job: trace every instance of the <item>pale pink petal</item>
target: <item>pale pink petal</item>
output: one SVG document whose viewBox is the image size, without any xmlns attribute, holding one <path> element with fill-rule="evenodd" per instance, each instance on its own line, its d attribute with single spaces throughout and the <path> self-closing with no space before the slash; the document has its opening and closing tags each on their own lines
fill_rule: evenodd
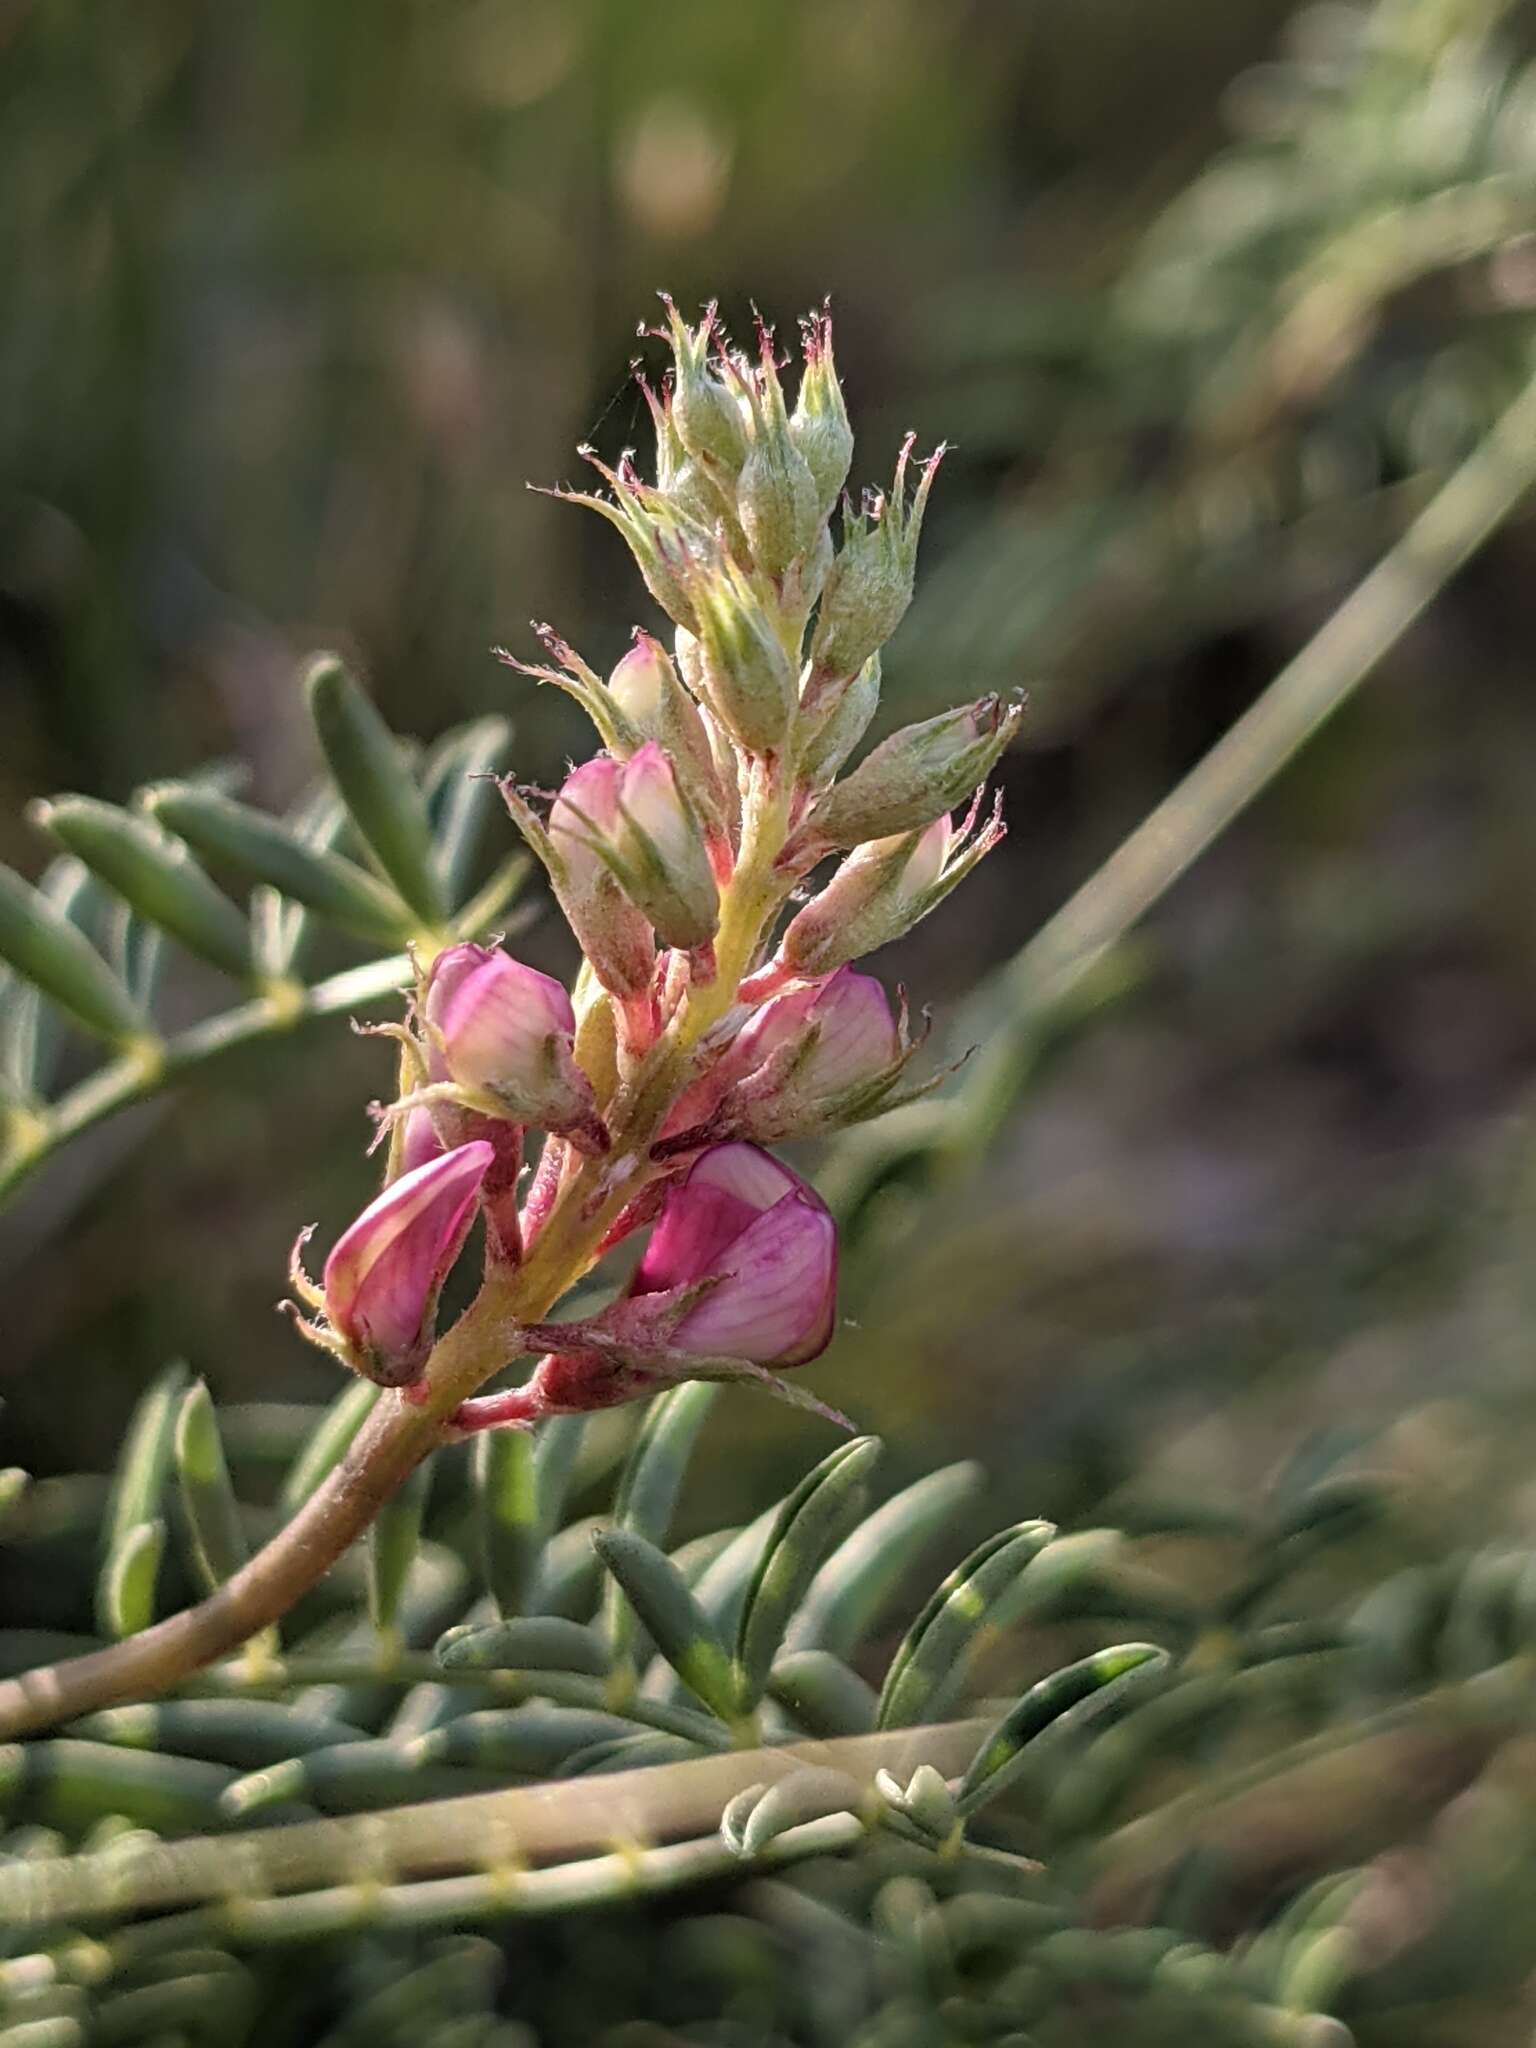
<svg viewBox="0 0 1536 2048">
<path fill-rule="evenodd" d="M 423 1318 L 467 1234 L 483 1180 L 495 1157 L 492 1145 L 477 1140 L 404 1173 L 368 1206 L 336 1243 L 324 1269 L 326 1311 L 334 1327 L 350 1339 L 383 1353 L 407 1350 L 418 1340 Z"/>
<path fill-rule="evenodd" d="M 672 1338 L 679 1347 L 701 1355 L 736 1356 L 761 1364 L 796 1365 L 817 1356 L 831 1338 L 835 1315 L 836 1231 L 832 1216 L 809 1189 L 802 1188 L 782 1199 L 738 1237 L 725 1254 L 721 1269 L 728 1277 L 684 1321 Z"/>
</svg>

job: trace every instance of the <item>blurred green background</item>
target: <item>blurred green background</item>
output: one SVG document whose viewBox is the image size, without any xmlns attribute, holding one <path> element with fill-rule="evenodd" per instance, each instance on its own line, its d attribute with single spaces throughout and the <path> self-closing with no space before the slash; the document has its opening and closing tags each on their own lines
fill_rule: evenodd
<svg viewBox="0 0 1536 2048">
<path fill-rule="evenodd" d="M 546 782 L 585 740 L 572 708 L 497 666 L 492 643 L 530 653 L 529 617 L 546 618 L 603 665 L 648 604 L 611 530 L 524 487 L 574 477 L 577 443 L 645 443 L 630 365 L 659 287 L 781 325 L 831 292 L 864 482 L 886 478 L 901 430 L 956 443 L 935 496 L 918 603 L 892 649 L 885 723 L 997 686 L 1031 690 L 1024 742 L 1003 768 L 1011 837 L 946 912 L 876 964 L 944 1017 L 1031 933 L 1304 642 L 1528 375 L 1536 269 L 1536 116 L 1530 11 L 1489 0 L 1385 0 L 1375 7 L 930 0 L 377 0 L 369 8 L 8 0 L 0 26 L 0 856 L 37 873 L 25 801 L 64 788 L 123 798 L 144 779 L 238 758 L 257 801 L 290 802 L 313 770 L 295 672 L 317 644 L 348 652 L 399 729 L 428 739 L 471 712 L 511 709 L 520 775 Z M 1014 1512 L 1080 1513 L 1135 1471 L 1242 1479 L 1314 1429 L 1374 1430 L 1430 1401 L 1435 1430 L 1405 1446 L 1473 1503 L 1510 1456 L 1468 1403 L 1523 1410 L 1529 1091 L 1536 1050 L 1535 529 L 1499 535 L 1334 725 L 1181 886 L 1123 959 L 1117 998 L 1056 1040 L 987 1155 L 929 1199 L 910 1181 L 874 1203 L 848 1289 L 856 1324 L 816 1373 L 818 1390 L 891 1438 L 900 1468 L 981 1450 Z M 40 1469 L 107 1463 L 133 1395 L 168 1354 L 186 1354 L 223 1398 L 329 1394 L 332 1376 L 271 1315 L 295 1227 L 335 1232 L 371 1186 L 362 1104 L 385 1083 L 382 1051 L 339 1032 L 243 1064 L 91 1136 L 1 1218 L 8 1454 Z M 739 1398 L 720 1416 L 721 1473 L 803 1451 L 812 1426 Z M 547 915 L 518 942 L 540 965 L 569 965 L 569 943 Z M 208 993 L 189 969 L 169 1000 L 192 1014 Z M 1511 1513 L 1536 1524 L 1536 1499 L 1513 1472 Z"/>
</svg>

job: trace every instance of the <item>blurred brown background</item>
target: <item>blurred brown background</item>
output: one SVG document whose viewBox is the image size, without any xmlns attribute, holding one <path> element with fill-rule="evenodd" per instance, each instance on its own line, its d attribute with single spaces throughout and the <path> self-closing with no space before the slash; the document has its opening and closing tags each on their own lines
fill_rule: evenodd
<svg viewBox="0 0 1536 2048">
<path fill-rule="evenodd" d="M 584 739 L 571 707 L 513 680 L 488 653 L 548 617 L 600 665 L 615 657 L 646 600 L 610 529 L 523 487 L 576 475 L 576 444 L 645 442 L 629 365 L 658 287 L 781 324 L 831 292 L 864 481 L 886 477 L 901 430 L 957 442 L 934 501 L 920 599 L 891 653 L 886 723 L 988 687 L 1030 687 L 1026 742 L 1004 768 L 1011 838 L 946 912 L 878 966 L 949 1016 L 1266 684 L 1528 374 L 1536 154 L 1530 12 L 1487 0 L 1392 0 L 1367 8 L 1081 0 L 1074 7 L 918 0 L 447 0 L 221 10 L 162 0 L 103 16 L 79 0 L 11 0 L 0 9 L 0 256 L 0 855 L 37 872 L 25 800 L 64 788 L 122 798 L 143 779 L 239 757 L 260 801 L 290 801 L 312 771 L 295 665 L 320 643 L 352 653 L 396 726 L 424 738 L 489 707 L 514 712 L 519 771 L 546 780 Z M 1531 805 L 1534 529 L 1498 537 L 1330 730 L 1181 887 L 1126 959 L 1123 993 L 1055 1049 L 972 1176 L 883 1204 L 849 1290 L 857 1319 L 817 1386 L 893 1439 L 909 1468 L 981 1448 L 1019 1512 L 1081 1508 L 1144 1464 L 1240 1476 L 1312 1428 L 1377 1428 L 1412 1403 L 1524 1400 L 1525 1104 L 1536 1051 L 1536 806 Z M 42 1468 L 106 1462 L 132 1396 L 167 1354 L 185 1353 L 225 1397 L 329 1393 L 329 1375 L 270 1314 L 295 1227 L 337 1228 L 370 1184 L 361 1104 L 382 1082 L 380 1052 L 342 1035 L 248 1062 L 80 1145 L 2 1221 L 7 1455 Z M 741 1400 L 717 1426 L 741 1453 L 805 1428 Z M 1475 1436 L 1474 1479 L 1502 1455 L 1448 1408 L 1439 1446 Z M 545 965 L 569 958 L 548 917 L 521 943 Z M 1471 225 L 1443 247 L 1424 226 L 1459 206 Z M 203 999 L 190 971 L 170 1007 Z"/>
</svg>

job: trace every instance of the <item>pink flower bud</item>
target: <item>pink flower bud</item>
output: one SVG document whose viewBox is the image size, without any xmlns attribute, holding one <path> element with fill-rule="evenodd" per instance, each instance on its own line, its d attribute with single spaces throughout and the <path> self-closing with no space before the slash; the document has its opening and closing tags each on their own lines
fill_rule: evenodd
<svg viewBox="0 0 1536 2048">
<path fill-rule="evenodd" d="M 959 829 L 945 816 L 925 829 L 860 845 L 846 858 L 825 887 L 791 921 L 780 944 L 779 959 L 784 971 L 807 978 L 820 976 L 897 938 L 926 916 L 1005 835 L 997 807 L 977 831 L 979 797 Z"/>
<path fill-rule="evenodd" d="M 820 1134 L 872 1115 L 886 1103 L 911 1053 L 903 1032 L 880 982 L 845 965 L 825 980 L 790 990 L 764 1004 L 748 1021 L 716 1069 L 721 1091 L 715 1123 L 733 1135 L 768 1142 Z"/>
<path fill-rule="evenodd" d="M 698 948 L 712 941 L 718 924 L 718 890 L 708 857 L 702 823 L 683 796 L 672 760 L 653 739 L 641 747 L 624 766 L 620 787 L 620 826 L 617 836 L 618 867 L 626 890 L 647 914 L 659 937 L 670 946 L 683 949 Z"/>
<path fill-rule="evenodd" d="M 590 1129 L 596 1117 L 592 1088 L 573 1057 L 575 1021 L 569 994 L 559 982 L 522 964 L 500 950 L 463 942 L 438 954 L 428 974 L 423 1010 L 430 1048 L 454 1083 L 493 1098 L 496 1111 L 511 1120 L 561 1133 Z"/>
<path fill-rule="evenodd" d="M 432 1344 L 438 1297 L 473 1221 L 482 1183 L 496 1156 L 490 1143 L 472 1142 L 403 1174 L 366 1208 L 335 1245 L 324 1267 L 323 1304 L 330 1329 L 357 1370 L 384 1385 L 405 1386 L 419 1377 Z"/>
<path fill-rule="evenodd" d="M 632 1298 L 716 1282 L 667 1335 L 669 1348 L 697 1356 L 736 1358 L 762 1365 L 795 1366 L 815 1358 L 827 1345 L 834 1329 L 837 1257 L 835 1223 L 822 1201 L 804 1181 L 767 1153 L 750 1144 L 730 1143 L 706 1151 L 669 1195 L 631 1286 Z"/>
<path fill-rule="evenodd" d="M 581 765 L 567 778 L 549 816 L 548 840 L 554 859 L 552 879 L 557 897 L 585 955 L 602 985 L 624 999 L 648 992 L 656 953 L 650 923 L 620 886 L 604 856 L 605 845 L 614 842 L 620 827 L 621 763 L 601 755 Z"/>
<path fill-rule="evenodd" d="M 721 860 L 729 861 L 728 828 L 731 809 L 717 769 L 704 717 L 680 679 L 664 648 L 652 635 L 636 629 L 633 648 L 618 663 L 608 680 L 608 693 L 640 740 L 656 740 L 670 758 L 684 799 L 700 819 Z M 619 751 L 633 754 L 637 745 Z"/>
</svg>

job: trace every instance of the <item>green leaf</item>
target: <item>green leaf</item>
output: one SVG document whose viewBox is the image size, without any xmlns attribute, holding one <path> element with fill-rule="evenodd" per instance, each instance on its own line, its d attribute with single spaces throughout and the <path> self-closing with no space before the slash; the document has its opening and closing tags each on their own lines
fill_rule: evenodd
<svg viewBox="0 0 1536 2048">
<path fill-rule="evenodd" d="M 80 859 L 141 916 L 169 933 L 190 951 L 240 981 L 249 981 L 254 971 L 248 922 L 193 858 L 187 846 L 152 819 L 88 797 L 69 795 L 33 805 L 31 815 L 61 844 Z"/>
<path fill-rule="evenodd" d="M 846 1539 L 817 1575 L 785 1634 L 785 1650 L 821 1647 L 847 1659 L 854 1652 L 926 1549 L 949 1530 L 966 1502 L 980 1487 L 983 1477 L 981 1466 L 968 1460 L 930 1473 L 885 1503 Z"/>
<path fill-rule="evenodd" d="M 68 1734 L 134 1750 L 197 1758 L 245 1771 L 258 1769 L 313 1750 L 367 1738 L 364 1730 L 340 1721 L 323 1718 L 285 1704 L 253 1699 L 193 1699 L 140 1703 L 95 1713 L 69 1725 Z"/>
<path fill-rule="evenodd" d="M 174 1459 L 194 1563 L 207 1590 L 213 1591 L 240 1569 L 250 1554 L 239 1506 L 230 1478 L 214 1406 L 204 1381 L 198 1378 L 182 1397 L 175 1423 Z"/>
<path fill-rule="evenodd" d="M 368 1528 L 368 1595 L 370 1619 L 380 1636 L 390 1636 L 396 1628 L 401 1599 L 420 1545 L 421 1529 L 432 1482 L 433 1459 L 424 1458 L 378 1513 Z"/>
<path fill-rule="evenodd" d="M 879 1439 L 867 1436 L 836 1447 L 783 1502 L 743 1606 L 736 1635 L 735 1667 L 741 1707 L 757 1704 L 787 1626 L 833 1546 L 858 1516 L 865 1498 L 866 1482 L 883 1449 Z"/>
<path fill-rule="evenodd" d="M 471 1483 L 474 1503 L 477 1552 L 486 1586 L 503 1617 L 517 1614 L 525 1607 L 542 1543 L 534 1444 L 529 1432 L 513 1430 L 488 1430 L 475 1439 L 471 1455 Z"/>
<path fill-rule="evenodd" d="M 1012 1617 L 1028 1567 L 1056 1534 L 1054 1524 L 1031 1520 L 999 1533 L 980 1546 L 944 1580 L 921 1612 L 892 1660 L 880 1699 L 879 1727 L 899 1727 L 940 1719 L 962 1684 L 968 1662 L 984 1633 L 1001 1629 Z"/>
<path fill-rule="evenodd" d="M 108 1553 L 136 1527 L 159 1516 L 166 1482 L 172 1465 L 176 1419 L 188 1379 L 188 1367 L 179 1361 L 169 1364 L 149 1385 L 135 1407 L 122 1442 L 106 1522 L 105 1549 Z"/>
<path fill-rule="evenodd" d="M 1095 1696 L 1103 1696 L 1134 1673 L 1153 1665 L 1166 1666 L 1168 1653 L 1153 1645 L 1132 1643 L 1099 1651 L 1042 1679 L 1022 1696 L 981 1743 L 961 1782 L 956 1802 L 961 1816 L 966 1819 L 1000 1794 L 1018 1773 L 1030 1742 L 1067 1712 Z"/>
<path fill-rule="evenodd" d="M 219 1824 L 218 1798 L 233 1774 L 219 1765 L 68 1738 L 13 1745 L 0 1751 L 0 1811 L 19 1820 L 32 1820 L 74 1836 L 106 1816 L 118 1816 L 157 1832 L 203 1831 Z"/>
<path fill-rule="evenodd" d="M 734 1717 L 736 1698 L 731 1661 L 721 1638 L 672 1562 L 648 1540 L 627 1530 L 598 1530 L 593 1539 L 599 1557 L 620 1585 L 664 1658 L 701 1701 L 724 1720 Z"/>
<path fill-rule="evenodd" d="M 651 1401 L 620 1480 L 613 1513 L 616 1524 L 660 1546 L 665 1541 L 686 1469 L 700 1430 L 714 1402 L 718 1389 L 706 1382 L 688 1382 Z M 604 1593 L 603 1622 L 615 1666 L 635 1663 L 634 1610 L 626 1601 L 617 1579 L 610 1579 Z"/>
<path fill-rule="evenodd" d="M 28 886 L 13 870 L 0 864 L 0 955 L 24 981 L 32 984 L 93 1033 L 117 1044 L 145 1035 L 148 1024 L 110 968 L 63 911 L 48 896 Z"/>
<path fill-rule="evenodd" d="M 157 1518 L 132 1525 L 113 1542 L 102 1567 L 97 1590 L 98 1622 L 105 1632 L 119 1640 L 139 1632 L 153 1622 L 156 1584 L 166 1542 L 166 1524 Z"/>
<path fill-rule="evenodd" d="M 289 1516 L 299 1509 L 342 1458 L 383 1390 L 372 1382 L 359 1378 L 350 1380 L 329 1405 L 285 1477 L 279 1494 L 279 1507 Z"/>
<path fill-rule="evenodd" d="M 471 881 L 486 823 L 501 809 L 492 777 L 506 766 L 512 735 L 511 721 L 493 713 L 445 736 L 430 752 L 421 781 L 434 835 L 437 872 L 450 905 L 459 905 Z"/>
<path fill-rule="evenodd" d="M 413 922 L 401 901 L 371 875 L 338 853 L 307 844 L 293 825 L 199 785 L 182 784 L 156 787 L 144 797 L 149 812 L 211 862 L 228 864 L 250 881 L 265 884 L 344 929 L 392 950 L 411 934 Z"/>
<path fill-rule="evenodd" d="M 733 1852 L 745 1859 L 756 1858 L 775 1838 L 791 1829 L 835 1813 L 858 1813 L 865 1797 L 861 1785 L 846 1773 L 817 1765 L 791 1771 L 765 1789 L 758 1787 L 732 1801 L 722 1819 L 722 1835 Z"/>
<path fill-rule="evenodd" d="M 469 1713 L 426 1735 L 410 1747 L 412 1756 L 424 1762 L 457 1764 L 530 1777 L 546 1777 L 597 1743 L 626 1738 L 642 1731 L 638 1724 L 616 1714 L 595 1709 L 555 1706 L 536 1702 L 510 1709 L 493 1709 Z"/>
<path fill-rule="evenodd" d="M 825 1650 L 791 1652 L 774 1663 L 767 1689 L 769 1696 L 809 1734 L 827 1739 L 869 1733 L 876 1725 L 877 1697 L 866 1681 L 841 1660 Z"/>
<path fill-rule="evenodd" d="M 335 656 L 318 656 L 305 679 L 309 708 L 327 764 L 356 827 L 385 874 L 417 917 L 430 929 L 442 929 L 449 909 L 437 873 L 427 812 L 420 793 L 408 771 L 399 746 L 367 695 Z"/>
<path fill-rule="evenodd" d="M 450 1631 L 437 1643 L 435 1655 L 446 1670 L 550 1670 L 605 1676 L 610 1668 L 606 1644 L 595 1629 L 569 1619 L 547 1615 L 523 1617 L 487 1624 L 466 1623 Z"/>
</svg>

